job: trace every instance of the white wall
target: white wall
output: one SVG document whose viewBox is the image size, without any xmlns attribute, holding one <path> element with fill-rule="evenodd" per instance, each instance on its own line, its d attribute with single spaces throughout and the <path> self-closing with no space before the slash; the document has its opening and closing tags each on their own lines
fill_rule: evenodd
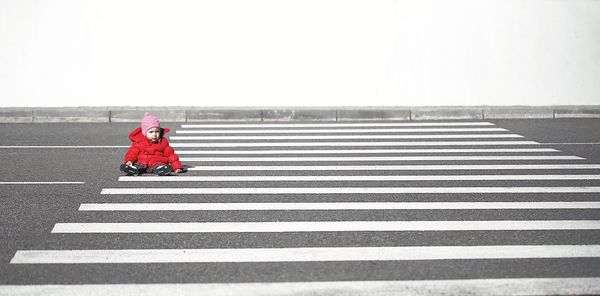
<svg viewBox="0 0 600 296">
<path fill-rule="evenodd" d="M 516 105 L 600 104 L 600 1 L 592 0 L 405 0 L 82 0 L 0 0 L 0 106 L 69 106 L 182 105 L 205 106 L 345 106 L 467 105 Z"/>
</svg>

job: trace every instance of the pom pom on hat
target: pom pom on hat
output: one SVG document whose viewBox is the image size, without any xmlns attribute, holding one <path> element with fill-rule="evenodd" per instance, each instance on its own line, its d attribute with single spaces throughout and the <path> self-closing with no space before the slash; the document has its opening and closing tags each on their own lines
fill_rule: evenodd
<svg viewBox="0 0 600 296">
<path fill-rule="evenodd" d="M 142 132 L 145 136 L 149 129 L 157 127 L 160 128 L 160 124 L 159 119 L 147 112 L 145 112 L 144 116 L 141 122 L 141 126 Z"/>
</svg>

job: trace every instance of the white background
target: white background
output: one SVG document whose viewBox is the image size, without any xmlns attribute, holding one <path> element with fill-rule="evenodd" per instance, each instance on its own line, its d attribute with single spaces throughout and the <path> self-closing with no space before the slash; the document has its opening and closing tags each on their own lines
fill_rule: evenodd
<svg viewBox="0 0 600 296">
<path fill-rule="evenodd" d="M 421 105 L 529 105 L 600 104 L 600 1 L 594 0 L 413 0 L 138 0 L 0 0 L 0 106 L 137 106 L 160 105 L 195 106 L 398 106 Z"/>
</svg>

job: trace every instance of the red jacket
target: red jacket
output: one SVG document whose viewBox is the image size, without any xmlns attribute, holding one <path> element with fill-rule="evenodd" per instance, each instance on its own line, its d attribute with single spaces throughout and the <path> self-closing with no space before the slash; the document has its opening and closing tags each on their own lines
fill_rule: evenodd
<svg viewBox="0 0 600 296">
<path fill-rule="evenodd" d="M 183 168 L 178 156 L 174 151 L 174 149 L 170 146 L 168 140 L 164 136 L 169 132 L 169 128 L 163 128 L 161 137 L 158 143 L 154 143 L 150 140 L 142 133 L 141 128 L 138 128 L 130 133 L 129 138 L 132 142 L 132 145 L 125 155 L 125 162 L 131 161 L 133 163 L 137 162 L 148 166 L 152 166 L 158 163 L 166 164 L 170 164 L 174 170 Z"/>
</svg>

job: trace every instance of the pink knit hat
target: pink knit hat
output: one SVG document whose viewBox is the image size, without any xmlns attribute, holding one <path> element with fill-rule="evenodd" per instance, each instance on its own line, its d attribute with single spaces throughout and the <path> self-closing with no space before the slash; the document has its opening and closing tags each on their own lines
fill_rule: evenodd
<svg viewBox="0 0 600 296">
<path fill-rule="evenodd" d="M 147 112 L 145 112 L 144 116 L 141 122 L 141 126 L 142 132 L 145 136 L 147 132 L 149 129 L 157 127 L 160 128 L 160 124 L 159 119 Z"/>
</svg>

